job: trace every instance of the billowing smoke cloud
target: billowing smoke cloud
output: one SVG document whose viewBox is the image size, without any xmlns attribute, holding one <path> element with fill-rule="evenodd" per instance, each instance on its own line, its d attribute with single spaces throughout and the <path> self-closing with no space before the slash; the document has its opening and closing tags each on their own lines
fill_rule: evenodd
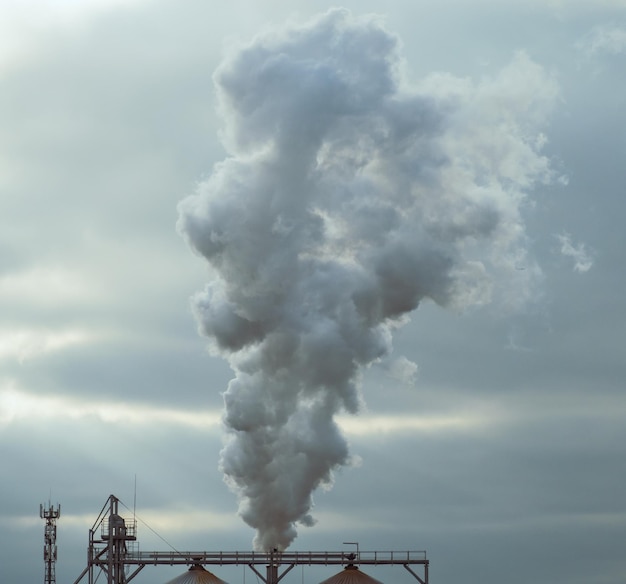
<svg viewBox="0 0 626 584">
<path fill-rule="evenodd" d="M 192 248 L 210 263 L 213 280 L 193 300 L 202 333 L 210 339 L 213 350 L 227 359 L 235 375 L 224 394 L 226 435 L 220 463 L 227 481 L 239 497 L 241 517 L 256 530 L 255 549 L 286 548 L 296 536 L 296 524 L 312 525 L 312 492 L 332 484 L 334 470 L 350 462 L 349 448 L 334 420 L 336 413 L 358 411 L 362 369 L 390 355 L 392 334 L 425 299 L 456 309 L 497 300 L 523 301 L 537 272 L 526 255 L 524 229 L 520 212 L 528 188 L 551 177 L 547 160 L 538 152 L 545 140 L 537 130 L 556 95 L 556 88 L 540 68 L 521 53 L 497 77 L 477 82 L 438 74 L 411 85 L 403 77 L 398 40 L 374 17 L 358 18 L 343 10 L 333 10 L 306 24 L 263 35 L 222 62 L 214 77 L 224 126 L 222 138 L 229 155 L 181 206 L 179 227 Z"/>
</svg>

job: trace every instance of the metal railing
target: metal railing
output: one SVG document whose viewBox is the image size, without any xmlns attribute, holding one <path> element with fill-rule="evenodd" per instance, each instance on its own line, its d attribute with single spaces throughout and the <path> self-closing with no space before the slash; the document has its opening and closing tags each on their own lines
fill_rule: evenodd
<svg viewBox="0 0 626 584">
<path fill-rule="evenodd" d="M 180 552 L 140 551 L 129 550 L 124 557 L 124 564 L 169 565 L 191 564 L 212 565 L 288 565 L 292 564 L 303 565 L 416 565 L 428 563 L 425 551 L 362 551 L 358 553 L 322 551 L 248 552 L 235 551 L 231 552 L 189 551 Z M 91 558 L 94 564 L 106 564 L 106 556 Z"/>
<path fill-rule="evenodd" d="M 137 522 L 133 519 L 127 519 L 123 520 L 123 523 L 119 523 L 117 519 L 113 521 L 111 518 L 107 518 L 101 522 L 101 536 L 103 540 L 108 540 L 111 534 L 112 530 L 119 529 L 123 529 L 124 531 L 125 537 L 132 539 L 136 539 L 137 529 Z"/>
</svg>

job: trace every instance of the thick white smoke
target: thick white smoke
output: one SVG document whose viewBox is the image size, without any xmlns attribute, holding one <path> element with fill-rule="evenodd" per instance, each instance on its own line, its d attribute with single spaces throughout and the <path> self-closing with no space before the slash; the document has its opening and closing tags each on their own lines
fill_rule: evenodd
<svg viewBox="0 0 626 584">
<path fill-rule="evenodd" d="M 211 339 L 213 350 L 227 358 L 235 374 L 224 394 L 226 436 L 220 464 L 228 483 L 239 497 L 241 517 L 256 530 L 255 549 L 286 548 L 296 536 L 296 523 L 311 525 L 312 492 L 331 483 L 333 470 L 350 462 L 349 447 L 333 419 L 338 412 L 358 412 L 360 371 L 391 353 L 391 334 L 424 299 L 457 308 L 501 298 L 522 300 L 536 271 L 526 255 L 524 228 L 520 214 L 525 192 L 536 182 L 550 179 L 547 160 L 538 153 L 544 140 L 537 130 L 557 91 L 542 69 L 520 53 L 498 77 L 475 82 L 437 74 L 409 87 L 401 72 L 398 42 L 374 17 L 356 18 L 343 10 L 333 10 L 308 23 L 261 36 L 225 60 L 214 75 L 224 125 L 223 140 L 229 155 L 181 206 L 179 227 L 192 248 L 209 262 L 214 279 L 193 300 L 202 333 Z"/>
</svg>

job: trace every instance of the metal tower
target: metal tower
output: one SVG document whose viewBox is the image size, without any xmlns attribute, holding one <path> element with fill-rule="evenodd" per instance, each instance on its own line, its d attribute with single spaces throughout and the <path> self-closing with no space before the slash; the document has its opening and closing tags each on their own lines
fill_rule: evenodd
<svg viewBox="0 0 626 584">
<path fill-rule="evenodd" d="M 56 584 L 55 565 L 57 558 L 56 531 L 56 521 L 60 516 L 62 510 L 58 503 L 56 508 L 49 502 L 46 508 L 42 503 L 40 506 L 40 517 L 46 521 L 44 535 L 44 561 L 45 565 L 44 584 Z"/>
<path fill-rule="evenodd" d="M 84 576 L 88 574 L 88 584 L 95 584 L 101 574 L 96 572 L 97 568 L 106 575 L 106 584 L 126 584 L 145 566 L 141 564 L 128 576 L 127 571 L 131 566 L 130 558 L 132 554 L 133 542 L 136 542 L 136 519 L 123 519 L 119 514 L 119 499 L 113 495 L 110 495 L 89 532 L 88 565 L 74 583 L 77 584 L 81 581 Z"/>
<path fill-rule="evenodd" d="M 110 495 L 89 533 L 88 564 L 73 584 L 79 584 L 87 575 L 87 584 L 95 584 L 104 571 L 106 584 L 129 584 L 137 574 L 147 566 L 166 565 L 213 566 L 247 566 L 257 575 L 257 581 L 263 584 L 278 584 L 285 575 L 296 566 L 328 565 L 355 566 L 402 566 L 421 584 L 429 584 L 429 562 L 424 551 L 379 551 L 363 552 L 355 542 L 347 542 L 357 546 L 356 552 L 296 552 L 273 550 L 267 552 L 179 551 L 168 552 L 154 551 L 139 551 L 136 541 L 136 517 L 124 519 L 119 514 L 119 505 L 125 506 L 116 496 Z M 265 566 L 266 575 L 262 574 Z"/>
</svg>

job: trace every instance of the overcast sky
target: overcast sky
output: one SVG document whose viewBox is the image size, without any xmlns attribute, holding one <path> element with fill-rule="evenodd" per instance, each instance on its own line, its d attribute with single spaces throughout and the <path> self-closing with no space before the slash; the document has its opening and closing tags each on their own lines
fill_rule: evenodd
<svg viewBox="0 0 626 584">
<path fill-rule="evenodd" d="M 233 434 L 246 431 L 232 404 L 254 389 L 237 390 L 255 362 L 270 358 L 258 348 L 281 331 L 299 297 L 287 294 L 280 316 L 256 316 L 252 342 L 240 330 L 219 328 L 238 295 L 256 297 L 259 285 L 305 289 L 304 302 L 316 301 L 332 289 L 360 295 L 352 268 L 365 257 L 377 276 L 392 271 L 376 323 L 354 335 L 369 347 L 346 353 L 359 370 L 348 374 L 334 415 L 349 453 L 331 460 L 332 489 L 314 488 L 311 528 L 300 524 L 290 550 L 342 550 L 346 541 L 358 541 L 361 550 L 427 550 L 433 583 L 617 584 L 626 581 L 626 462 L 624 196 L 626 157 L 626 1 L 344 1 L 347 12 L 326 12 L 334 5 L 319 1 L 237 0 L 220 5 L 200 0 L 0 0 L 0 460 L 0 582 L 44 581 L 42 502 L 59 503 L 57 583 L 72 583 L 84 568 L 88 531 L 109 494 L 115 494 L 132 510 L 135 492 L 141 550 L 250 550 L 255 532 L 237 513 L 246 489 L 230 490 L 218 466 L 233 470 Z M 294 233 L 300 245 L 292 257 L 317 256 L 329 280 L 297 279 L 262 244 L 245 258 L 262 276 L 241 272 L 239 238 L 254 232 L 278 238 Z M 316 244 L 294 218 L 300 205 L 303 216 L 322 222 L 331 239 Z M 315 146 L 316 182 L 296 182 L 297 164 Z M 164 582 L 184 569 L 146 568 L 136 582 Z M 414 581 L 403 569 L 365 571 L 384 581 Z M 221 416 L 228 387 L 230 439 L 226 456 Z M 285 577 L 318 582 L 337 571 L 332 568 Z M 257 190 L 284 197 L 277 212 L 265 205 Z M 398 286 L 418 305 L 394 309 Z M 232 583 L 244 577 L 242 569 L 215 572 Z M 315 370 L 305 354 L 293 377 Z M 249 316 L 258 307 L 241 304 L 236 314 Z M 320 370 L 335 367 L 328 354 L 320 362 Z M 299 78 L 304 61 L 316 74 Z M 360 403 L 358 414 L 349 413 L 354 395 Z M 279 378 L 262 370 L 269 386 Z M 231 255 L 215 248 L 227 240 Z M 405 274 L 421 273 L 417 284 Z"/>
</svg>

